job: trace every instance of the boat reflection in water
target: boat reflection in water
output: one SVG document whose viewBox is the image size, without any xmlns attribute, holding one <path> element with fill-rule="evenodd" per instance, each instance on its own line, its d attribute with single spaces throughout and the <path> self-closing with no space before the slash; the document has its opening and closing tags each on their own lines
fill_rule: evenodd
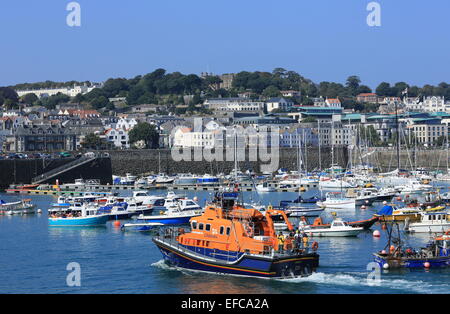
<svg viewBox="0 0 450 314">
<path fill-rule="evenodd" d="M 204 214 L 190 219 L 191 232 L 185 232 L 183 228 L 161 229 L 159 236 L 153 237 L 153 241 L 162 252 L 165 262 L 171 266 L 193 270 L 214 273 L 267 278 L 287 278 L 308 276 L 319 266 L 319 255 L 307 246 L 299 245 L 293 238 L 282 236 L 280 231 L 278 236 L 271 216 L 283 216 L 290 232 L 294 228 L 283 211 L 268 209 L 264 215 L 259 211 L 253 208 L 245 208 L 237 203 L 239 193 L 233 192 L 217 193 L 213 202 L 206 207 Z"/>
</svg>

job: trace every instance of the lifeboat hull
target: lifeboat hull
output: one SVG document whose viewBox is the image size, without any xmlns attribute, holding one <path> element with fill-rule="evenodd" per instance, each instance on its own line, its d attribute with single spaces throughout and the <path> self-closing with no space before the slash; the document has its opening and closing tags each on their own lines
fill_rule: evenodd
<svg viewBox="0 0 450 314">
<path fill-rule="evenodd" d="M 167 243 L 155 236 L 152 241 L 157 245 L 161 252 L 166 263 L 171 266 L 179 268 L 218 274 L 225 274 L 229 275 L 284 279 L 288 278 L 303 277 L 311 275 L 319 265 L 319 255 L 315 253 L 277 256 L 260 256 L 250 255 L 239 252 L 229 252 L 203 248 L 190 248 L 180 245 Z"/>
</svg>

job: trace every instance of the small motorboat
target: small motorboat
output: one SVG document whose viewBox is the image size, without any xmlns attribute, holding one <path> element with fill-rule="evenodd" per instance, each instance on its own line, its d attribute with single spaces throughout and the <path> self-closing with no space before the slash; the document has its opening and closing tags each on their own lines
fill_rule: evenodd
<svg viewBox="0 0 450 314">
<path fill-rule="evenodd" d="M 348 225 L 354 227 L 361 227 L 365 230 L 369 230 L 377 221 L 379 221 L 378 217 L 372 217 L 372 218 L 364 220 L 347 222 Z M 316 226 L 329 227 L 332 225 L 330 224 L 324 224 L 321 218 L 319 217 L 317 218 L 316 218 L 313 225 L 311 226 Z"/>
<path fill-rule="evenodd" d="M 365 229 L 362 227 L 357 227 L 351 226 L 340 218 L 336 218 L 328 225 L 318 224 L 318 220 L 315 221 L 315 224 L 311 225 L 306 225 L 304 220 L 300 221 L 299 226 L 299 230 L 313 236 L 330 237 L 355 237 Z"/>
<path fill-rule="evenodd" d="M 159 223 L 148 222 L 146 223 L 130 223 L 124 224 L 121 226 L 121 230 L 124 231 L 130 231 L 147 232 L 153 230 L 158 227 L 163 226 L 163 224 Z"/>
<path fill-rule="evenodd" d="M 383 269 L 410 268 L 429 268 L 450 267 L 450 232 L 448 231 L 438 236 L 437 236 L 424 247 L 417 250 L 409 247 L 404 248 L 400 235 L 400 229 L 397 222 L 391 228 L 386 230 L 389 236 L 387 244 L 383 250 L 373 254 L 375 262 Z M 397 229 L 397 234 L 395 237 L 392 229 Z"/>
</svg>

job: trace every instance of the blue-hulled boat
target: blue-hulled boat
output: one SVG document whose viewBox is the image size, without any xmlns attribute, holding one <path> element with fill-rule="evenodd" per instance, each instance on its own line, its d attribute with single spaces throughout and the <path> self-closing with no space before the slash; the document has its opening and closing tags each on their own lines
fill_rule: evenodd
<svg viewBox="0 0 450 314">
<path fill-rule="evenodd" d="M 75 204 L 71 206 L 63 211 L 57 212 L 53 212 L 49 211 L 49 226 L 65 227 L 66 226 L 70 227 L 79 226 L 96 226 L 105 225 L 109 218 L 109 214 L 99 214 L 97 207 L 83 204 Z"/>
</svg>

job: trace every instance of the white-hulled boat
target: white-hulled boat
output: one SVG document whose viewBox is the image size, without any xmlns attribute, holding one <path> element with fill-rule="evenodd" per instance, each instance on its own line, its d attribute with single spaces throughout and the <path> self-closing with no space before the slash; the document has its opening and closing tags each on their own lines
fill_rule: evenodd
<svg viewBox="0 0 450 314">
<path fill-rule="evenodd" d="M 319 187 L 322 189 L 341 189 L 354 188 L 357 187 L 347 182 L 342 179 L 330 178 L 321 178 L 320 182 L 319 183 Z"/>
<path fill-rule="evenodd" d="M 416 180 L 413 180 L 408 184 L 400 186 L 396 186 L 395 189 L 399 190 L 401 194 L 420 194 L 424 192 L 430 191 L 433 187 L 432 185 L 427 184 L 423 184 Z"/>
<path fill-rule="evenodd" d="M 356 207 L 356 203 L 355 199 L 351 199 L 344 196 L 342 192 L 327 192 L 325 201 L 316 202 L 318 206 L 323 208 L 344 209 L 353 209 L 353 211 Z"/>
<path fill-rule="evenodd" d="M 313 236 L 334 237 L 353 237 L 357 235 L 365 229 L 362 227 L 353 227 L 351 226 L 340 218 L 335 218 L 332 222 L 330 226 L 322 226 L 306 225 L 304 221 L 299 222 L 299 230 L 300 230 L 308 234 Z"/>
<path fill-rule="evenodd" d="M 315 207 L 317 206 L 311 207 L 305 206 L 301 206 L 297 203 L 293 203 L 292 205 L 287 205 L 285 209 L 286 213 L 291 217 L 316 217 L 323 213 L 324 209 L 325 208 Z"/>
<path fill-rule="evenodd" d="M 265 193 L 268 192 L 274 192 L 277 190 L 273 187 L 269 186 L 267 182 L 265 182 L 256 186 L 256 190 L 259 192 Z"/>
<path fill-rule="evenodd" d="M 35 206 L 32 204 L 30 199 L 26 199 L 28 200 L 24 200 L 13 202 L 5 202 L 2 200 L 0 200 L 0 214 L 7 215 L 21 215 L 34 214 L 36 213 Z"/>
<path fill-rule="evenodd" d="M 413 233 L 442 233 L 450 229 L 450 225 L 449 214 L 446 212 L 429 212 L 425 213 L 421 213 L 421 218 L 419 222 L 410 222 L 408 218 L 405 223 L 405 231 Z"/>
</svg>

